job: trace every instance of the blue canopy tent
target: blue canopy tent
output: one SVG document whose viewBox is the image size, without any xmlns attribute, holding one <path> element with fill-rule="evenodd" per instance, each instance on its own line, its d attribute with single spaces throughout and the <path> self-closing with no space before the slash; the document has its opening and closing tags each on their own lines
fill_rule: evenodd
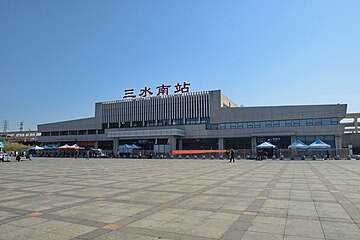
<svg viewBox="0 0 360 240">
<path fill-rule="evenodd" d="M 53 150 L 57 149 L 57 147 L 44 145 L 43 148 L 43 150 Z"/>
<path fill-rule="evenodd" d="M 292 143 L 292 144 L 288 146 L 288 149 L 307 149 L 309 146 L 305 144 L 301 141 L 300 140 L 296 140 L 296 141 Z"/>
<path fill-rule="evenodd" d="M 134 149 L 141 149 L 141 147 L 134 144 L 133 144 L 130 146 Z"/>
<path fill-rule="evenodd" d="M 263 143 L 255 147 L 259 150 L 257 153 L 257 159 L 262 160 L 265 156 L 265 160 L 269 154 L 271 154 L 270 156 L 276 155 L 275 154 L 274 150 L 278 147 L 277 146 L 272 144 L 269 142 L 263 142 Z"/>
<path fill-rule="evenodd" d="M 309 148 L 316 149 L 328 149 L 332 147 L 328 144 L 324 142 L 319 139 L 317 139 L 317 140 L 313 142 L 313 143 L 309 145 Z"/>
<path fill-rule="evenodd" d="M 130 153 L 134 150 L 137 150 L 142 148 L 133 144 L 132 145 L 124 144 L 125 145 L 120 145 L 118 146 L 118 150 L 123 153 Z"/>
</svg>

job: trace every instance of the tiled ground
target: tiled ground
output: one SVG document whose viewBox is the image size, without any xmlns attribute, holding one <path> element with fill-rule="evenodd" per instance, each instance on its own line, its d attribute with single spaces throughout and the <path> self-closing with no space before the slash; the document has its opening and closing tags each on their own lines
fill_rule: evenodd
<svg viewBox="0 0 360 240">
<path fill-rule="evenodd" d="M 360 161 L 256 161 L 242 160 L 235 163 L 229 163 L 225 160 L 136 160 L 114 159 L 35 159 L 30 162 L 20 162 L 0 163 L 0 240 L 17 239 L 94 239 L 98 240 L 109 239 L 187 239 L 191 240 L 212 239 L 244 240 L 279 239 L 285 240 L 350 239 L 360 239 Z"/>
</svg>

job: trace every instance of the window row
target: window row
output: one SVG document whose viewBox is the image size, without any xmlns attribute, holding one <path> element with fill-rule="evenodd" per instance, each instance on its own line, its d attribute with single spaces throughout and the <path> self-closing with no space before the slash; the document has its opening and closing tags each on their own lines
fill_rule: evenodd
<svg viewBox="0 0 360 240">
<path fill-rule="evenodd" d="M 58 136 L 75 135 L 85 135 L 100 134 L 104 134 L 104 130 L 102 129 L 99 130 L 95 129 L 92 129 L 88 130 L 76 130 L 64 131 L 60 131 L 42 132 L 41 135 L 44 136 Z"/>
<path fill-rule="evenodd" d="M 117 123 L 118 122 L 112 123 L 103 123 L 102 126 L 103 129 L 112 128 L 121 128 L 142 127 L 148 127 L 161 126 L 182 125 L 204 124 L 206 124 L 210 122 L 210 118 L 187 118 L 185 119 L 166 119 L 160 120 L 154 121 L 156 120 L 144 121 L 123 122 Z"/>
<path fill-rule="evenodd" d="M 262 121 L 239 122 L 228 123 L 212 124 L 208 124 L 206 125 L 206 129 L 210 130 L 227 129 L 235 129 L 258 128 L 266 128 L 287 127 L 310 126 L 334 125 L 336 125 L 340 124 L 337 118 L 316 118 L 314 119 L 302 119 L 284 120 Z"/>
</svg>

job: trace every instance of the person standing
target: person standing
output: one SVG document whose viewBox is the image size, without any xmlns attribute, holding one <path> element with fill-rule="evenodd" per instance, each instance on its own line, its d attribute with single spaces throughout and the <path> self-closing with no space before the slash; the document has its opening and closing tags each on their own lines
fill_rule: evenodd
<svg viewBox="0 0 360 240">
<path fill-rule="evenodd" d="M 230 161 L 228 162 L 235 162 L 234 154 L 234 150 L 232 149 L 231 148 L 229 153 L 230 157 Z"/>
</svg>

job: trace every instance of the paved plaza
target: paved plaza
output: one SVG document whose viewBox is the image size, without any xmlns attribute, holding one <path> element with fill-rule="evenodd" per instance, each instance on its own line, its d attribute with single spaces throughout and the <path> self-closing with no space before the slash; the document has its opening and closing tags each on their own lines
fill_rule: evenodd
<svg viewBox="0 0 360 240">
<path fill-rule="evenodd" d="M 360 239 L 360 161 L 277 161 L 269 160 L 265 161 L 241 160 L 231 164 L 225 160 L 187 160 L 83 159 L 53 159 L 37 158 L 31 161 L 0 163 L 0 239 L 35 239 L 39 240 L 62 239 L 94 239 L 98 240 L 113 239 L 187 239 L 191 240 L 212 239 L 273 240 Z"/>
</svg>

